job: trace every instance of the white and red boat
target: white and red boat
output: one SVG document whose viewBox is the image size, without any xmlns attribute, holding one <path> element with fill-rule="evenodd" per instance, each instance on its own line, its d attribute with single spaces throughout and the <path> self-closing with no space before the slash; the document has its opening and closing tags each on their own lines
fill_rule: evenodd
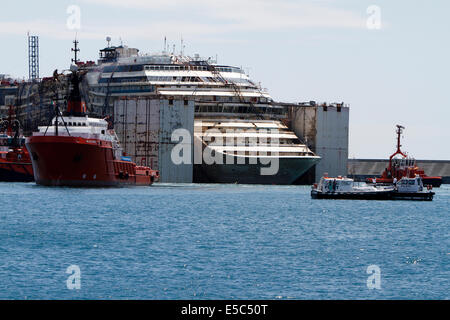
<svg viewBox="0 0 450 320">
<path fill-rule="evenodd" d="M 426 175 L 423 169 L 417 166 L 415 159 L 409 156 L 401 150 L 401 143 L 400 138 L 404 128 L 403 126 L 397 125 L 396 135 L 397 133 L 397 150 L 390 157 L 388 167 L 382 172 L 381 177 L 375 178 L 367 178 L 366 182 L 370 184 L 384 184 L 391 185 L 398 181 L 404 177 L 409 178 L 415 178 L 416 175 L 419 175 L 425 185 L 430 185 L 433 187 L 440 187 L 442 183 L 442 177 L 432 176 Z"/>
<path fill-rule="evenodd" d="M 56 103 L 56 115 L 53 119 L 51 125 L 39 127 L 39 131 L 27 138 L 26 145 L 31 155 L 34 177 L 37 184 L 52 186 L 97 186 L 150 185 L 159 178 L 159 173 L 149 167 L 137 165 L 124 155 L 117 136 L 113 130 L 108 128 L 108 122 L 104 119 L 92 118 L 86 115 L 86 106 L 80 97 L 79 85 L 81 77 L 78 72 L 73 71 L 70 77 L 72 87 L 68 99 L 67 112 L 62 116 Z"/>
<path fill-rule="evenodd" d="M 424 187 L 422 178 L 417 174 L 414 178 L 407 177 L 403 177 L 394 185 L 390 186 L 364 185 L 360 185 L 352 179 L 344 177 L 331 178 L 327 176 L 322 177 L 318 184 L 314 184 L 311 191 L 311 197 L 314 199 L 341 199 L 364 200 L 407 200 L 432 201 L 435 193 L 431 191 L 431 186 Z"/>
<path fill-rule="evenodd" d="M 25 139 L 20 133 L 20 124 L 17 119 L 13 119 L 14 115 L 13 107 L 9 106 L 9 116 L 7 120 L 0 120 L 0 181 L 13 182 L 29 182 L 34 181 L 31 160 L 28 152 L 24 145 Z"/>
</svg>

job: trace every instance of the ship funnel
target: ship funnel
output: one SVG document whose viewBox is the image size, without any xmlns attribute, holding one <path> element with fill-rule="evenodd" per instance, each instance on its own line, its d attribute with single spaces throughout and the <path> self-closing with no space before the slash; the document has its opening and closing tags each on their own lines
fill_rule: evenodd
<svg viewBox="0 0 450 320">
<path fill-rule="evenodd" d="M 70 90 L 68 98 L 67 111 L 70 116 L 86 116 L 86 105 L 84 101 L 82 101 L 80 90 L 80 84 L 82 76 L 79 72 L 73 71 L 72 72 L 69 79 L 70 83 Z"/>
</svg>

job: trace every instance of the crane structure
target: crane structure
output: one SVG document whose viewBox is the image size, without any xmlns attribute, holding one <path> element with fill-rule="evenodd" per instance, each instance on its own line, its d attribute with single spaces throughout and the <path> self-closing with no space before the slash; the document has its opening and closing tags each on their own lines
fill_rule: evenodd
<svg viewBox="0 0 450 320">
<path fill-rule="evenodd" d="M 31 36 L 28 32 L 28 47 L 29 69 L 29 79 L 31 80 L 35 80 L 39 79 L 39 37 L 37 36 Z"/>
</svg>

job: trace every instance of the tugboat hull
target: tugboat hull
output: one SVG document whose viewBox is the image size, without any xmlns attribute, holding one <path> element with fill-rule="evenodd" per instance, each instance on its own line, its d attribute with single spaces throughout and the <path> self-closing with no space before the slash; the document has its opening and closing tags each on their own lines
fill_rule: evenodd
<svg viewBox="0 0 450 320">
<path fill-rule="evenodd" d="M 34 177 L 37 184 L 49 186 L 106 187 L 128 185 L 151 185 L 153 181 L 150 168 L 139 167 L 129 161 L 122 161 L 114 159 L 110 142 L 93 139 L 85 139 L 80 137 L 64 136 L 33 136 L 27 139 L 26 145 L 31 155 L 33 167 Z"/>
<path fill-rule="evenodd" d="M 31 162 L 29 163 L 16 163 L 0 162 L 0 181 L 5 182 L 30 182 L 34 181 L 33 171 Z"/>
</svg>

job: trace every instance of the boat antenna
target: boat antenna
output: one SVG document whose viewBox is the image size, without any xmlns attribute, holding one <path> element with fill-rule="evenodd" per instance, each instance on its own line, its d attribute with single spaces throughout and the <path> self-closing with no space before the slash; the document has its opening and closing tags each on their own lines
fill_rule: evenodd
<svg viewBox="0 0 450 320">
<path fill-rule="evenodd" d="M 167 44 L 167 40 L 165 35 L 164 38 L 164 43 L 163 52 L 166 51 Z"/>
<path fill-rule="evenodd" d="M 78 56 L 78 52 L 80 52 L 80 49 L 78 47 L 79 42 L 76 38 L 76 36 L 74 42 L 73 40 L 74 48 L 71 48 L 71 51 L 74 52 L 74 58 L 70 60 L 75 64 L 76 65 L 77 65 L 79 61 L 77 57 Z"/>
<path fill-rule="evenodd" d="M 182 35 L 181 36 L 181 44 L 180 51 L 180 55 L 183 56 L 184 52 L 184 47 L 185 49 L 184 42 Z"/>
<path fill-rule="evenodd" d="M 405 127 L 401 126 L 402 125 L 397 125 L 397 131 L 396 129 L 397 137 L 397 147 L 396 154 L 401 154 L 405 156 L 403 152 L 401 150 L 401 134 L 402 134 Z"/>
<path fill-rule="evenodd" d="M 407 156 L 407 155 L 401 151 L 401 135 L 405 127 L 400 125 L 396 125 L 397 129 L 396 131 L 397 137 L 397 148 L 396 152 L 391 155 L 389 159 L 389 166 L 388 170 L 390 171 L 392 166 L 392 161 L 393 157 L 399 154 L 403 156 L 405 159 Z"/>
</svg>

